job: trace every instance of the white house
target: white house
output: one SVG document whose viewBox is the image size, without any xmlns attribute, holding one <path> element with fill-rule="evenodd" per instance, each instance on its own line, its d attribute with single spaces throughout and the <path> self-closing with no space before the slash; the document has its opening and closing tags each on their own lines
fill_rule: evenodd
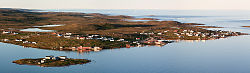
<svg viewBox="0 0 250 73">
<path fill-rule="evenodd" d="M 24 40 L 20 39 L 16 39 L 15 41 L 19 42 Z"/>
<path fill-rule="evenodd" d="M 41 60 L 40 64 L 41 63 L 45 63 L 45 60 Z"/>
<path fill-rule="evenodd" d="M 32 42 L 32 44 L 37 44 L 37 42 Z"/>
<path fill-rule="evenodd" d="M 66 33 L 66 35 L 72 35 L 72 33 Z"/>
<path fill-rule="evenodd" d="M 95 47 L 94 46 L 93 51 L 99 51 L 103 49 L 99 47 Z"/>
</svg>

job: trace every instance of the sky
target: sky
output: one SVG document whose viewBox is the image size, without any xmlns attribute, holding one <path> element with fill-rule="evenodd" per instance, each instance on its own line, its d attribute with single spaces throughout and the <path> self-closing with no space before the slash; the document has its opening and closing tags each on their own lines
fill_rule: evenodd
<svg viewBox="0 0 250 73">
<path fill-rule="evenodd" d="M 250 10 L 250 0 L 0 0 L 0 8 L 18 8 L 37 9 L 162 9 L 181 10 L 227 10 Z"/>
</svg>

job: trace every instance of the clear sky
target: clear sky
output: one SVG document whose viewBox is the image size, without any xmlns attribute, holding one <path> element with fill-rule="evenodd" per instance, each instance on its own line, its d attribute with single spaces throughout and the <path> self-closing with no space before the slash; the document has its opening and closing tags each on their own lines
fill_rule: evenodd
<svg viewBox="0 0 250 73">
<path fill-rule="evenodd" d="M 186 9 L 184 10 L 198 9 L 211 10 L 220 9 L 224 9 L 235 10 L 233 9 L 242 10 L 250 10 L 250 0 L 0 0 L 0 7 L 3 8 L 23 8 L 42 9 L 170 9 L 179 10 Z"/>
</svg>

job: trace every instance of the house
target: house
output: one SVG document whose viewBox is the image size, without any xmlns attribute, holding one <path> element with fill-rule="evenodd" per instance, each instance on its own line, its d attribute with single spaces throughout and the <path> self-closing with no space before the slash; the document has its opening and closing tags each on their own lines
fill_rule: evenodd
<svg viewBox="0 0 250 73">
<path fill-rule="evenodd" d="M 91 47 L 83 47 L 81 46 L 76 49 L 80 50 L 84 50 L 91 49 Z"/>
<path fill-rule="evenodd" d="M 119 41 L 125 41 L 125 39 L 118 39 L 120 40 L 116 40 Z"/>
<path fill-rule="evenodd" d="M 23 41 L 23 43 L 29 43 L 29 41 Z"/>
<path fill-rule="evenodd" d="M 15 32 L 13 33 L 14 35 L 18 34 L 20 34 Z"/>
<path fill-rule="evenodd" d="M 42 64 L 43 62 L 44 64 L 46 60 L 43 59 L 43 61 L 42 59 L 40 63 Z"/>
<path fill-rule="evenodd" d="M 60 60 L 60 58 L 58 57 L 54 57 L 51 59 L 56 60 Z"/>
<path fill-rule="evenodd" d="M 112 42 L 116 40 L 111 39 L 110 41 Z"/>
<path fill-rule="evenodd" d="M 58 34 L 54 32 L 50 34 L 55 35 Z"/>
<path fill-rule="evenodd" d="M 140 40 L 140 38 L 136 38 L 136 40 Z"/>
<path fill-rule="evenodd" d="M 92 48 L 93 47 L 82 47 L 82 49 L 84 49 L 88 50 Z"/>
<path fill-rule="evenodd" d="M 17 39 L 14 41 L 20 42 L 24 40 L 21 39 Z"/>
<path fill-rule="evenodd" d="M 64 60 L 68 58 L 65 56 L 58 56 L 60 60 Z"/>
<path fill-rule="evenodd" d="M 178 32 L 178 30 L 174 30 L 173 32 Z"/>
<path fill-rule="evenodd" d="M 32 44 L 37 44 L 37 42 L 32 42 Z"/>
<path fill-rule="evenodd" d="M 87 38 L 85 37 L 77 37 L 77 39 L 83 40 Z"/>
<path fill-rule="evenodd" d="M 130 44 L 126 44 L 126 48 L 130 48 L 131 47 Z"/>
<path fill-rule="evenodd" d="M 103 49 L 99 47 L 95 47 L 94 46 L 93 51 L 99 51 Z"/>
<path fill-rule="evenodd" d="M 158 35 L 162 35 L 162 33 L 157 33 Z"/>
<path fill-rule="evenodd" d="M 9 39 L 2 39 L 2 41 L 9 41 Z"/>
<path fill-rule="evenodd" d="M 49 59 L 49 60 L 54 58 L 54 56 L 46 56 L 45 59 Z"/>
<path fill-rule="evenodd" d="M 70 38 L 72 36 L 68 35 L 65 35 L 64 38 Z"/>
<path fill-rule="evenodd" d="M 72 33 L 66 33 L 66 35 L 72 35 Z"/>
</svg>

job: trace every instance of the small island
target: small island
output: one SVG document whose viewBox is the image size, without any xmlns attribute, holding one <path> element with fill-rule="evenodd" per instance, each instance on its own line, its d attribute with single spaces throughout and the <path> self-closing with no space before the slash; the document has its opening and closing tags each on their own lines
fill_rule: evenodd
<svg viewBox="0 0 250 73">
<path fill-rule="evenodd" d="M 60 56 L 56 57 L 52 56 L 46 56 L 45 58 L 29 59 L 23 59 L 14 61 L 12 62 L 20 65 L 36 65 L 42 67 L 61 67 L 80 64 L 85 64 L 91 62 L 90 60 L 84 59 L 76 59 L 68 58 L 65 56 Z"/>
</svg>

